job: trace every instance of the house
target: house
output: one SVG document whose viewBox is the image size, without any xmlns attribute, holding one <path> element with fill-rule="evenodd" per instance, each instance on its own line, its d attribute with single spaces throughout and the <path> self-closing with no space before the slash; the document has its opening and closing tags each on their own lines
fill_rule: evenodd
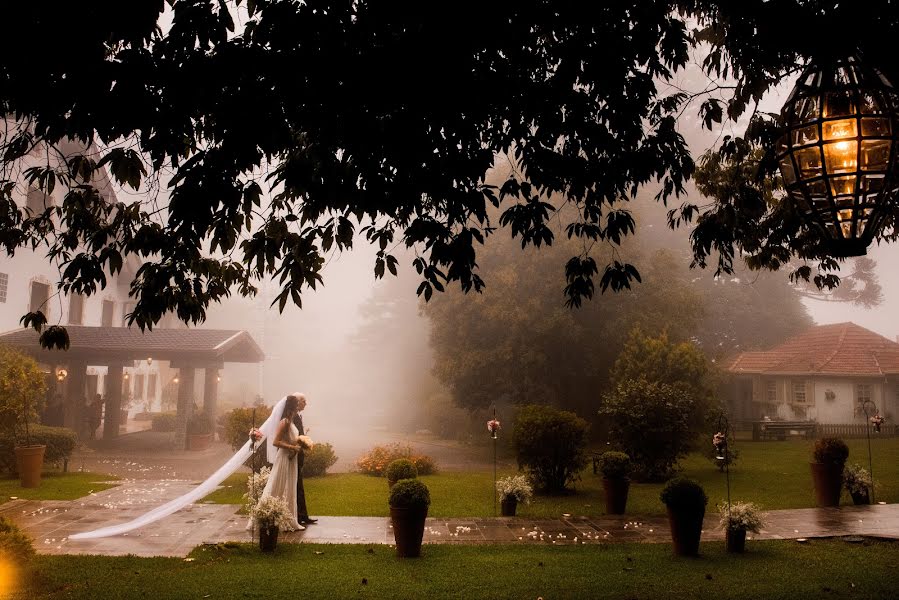
<svg viewBox="0 0 899 600">
<path fill-rule="evenodd" d="M 893 423 L 899 414 L 899 343 L 852 323 L 848 322 L 813 327 L 766 351 L 743 352 L 725 364 L 725 368 L 733 377 L 728 401 L 731 419 L 743 421 L 755 421 L 767 418 L 794 421 L 814 421 L 824 424 L 865 423 L 864 404 L 870 414 L 877 412 Z"/>
</svg>

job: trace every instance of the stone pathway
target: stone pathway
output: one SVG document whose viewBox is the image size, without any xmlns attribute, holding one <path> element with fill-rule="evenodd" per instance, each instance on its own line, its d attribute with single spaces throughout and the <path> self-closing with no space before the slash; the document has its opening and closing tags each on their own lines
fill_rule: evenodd
<svg viewBox="0 0 899 600">
<path fill-rule="evenodd" d="M 246 517 L 237 514 L 235 505 L 196 504 L 147 527 L 119 536 L 94 540 L 73 541 L 67 538 L 72 534 L 128 521 L 166 500 L 186 493 L 195 483 L 175 480 L 163 481 L 133 480 L 75 501 L 36 501 L 14 500 L 0 505 L 0 514 L 12 519 L 34 538 L 37 552 L 48 554 L 86 554 L 156 556 L 186 556 L 194 546 L 232 541 L 249 543 L 253 538 L 246 528 Z M 503 518 L 428 518 L 425 528 L 424 543 L 507 544 L 550 544 L 563 545 L 626 542 L 667 543 L 671 540 L 665 517 L 571 517 L 563 514 L 559 519 Z M 792 539 L 856 535 L 899 539 L 899 504 L 838 508 L 781 510 L 764 513 L 767 527 L 754 539 Z M 322 543 L 393 544 L 393 538 L 388 517 L 321 517 L 318 523 L 301 532 L 285 534 L 279 539 L 284 542 Z M 703 541 L 723 540 L 723 532 L 717 528 L 717 515 L 707 515 Z"/>
</svg>

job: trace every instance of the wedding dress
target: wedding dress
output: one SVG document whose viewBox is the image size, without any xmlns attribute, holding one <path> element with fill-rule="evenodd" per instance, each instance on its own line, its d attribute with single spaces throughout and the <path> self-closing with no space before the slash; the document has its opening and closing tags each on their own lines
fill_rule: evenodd
<svg viewBox="0 0 899 600">
<path fill-rule="evenodd" d="M 296 453 L 284 448 L 278 448 L 268 480 L 260 498 L 268 496 L 279 497 L 285 500 L 290 510 L 290 517 L 291 521 L 286 531 L 302 530 L 306 528 L 298 522 L 297 505 L 297 486 L 298 470 L 296 460 Z M 297 427 L 291 422 L 288 433 L 288 440 L 290 444 L 296 445 L 299 434 Z"/>
<path fill-rule="evenodd" d="M 243 465 L 254 452 L 255 444 L 249 440 L 228 461 L 207 479 L 191 491 L 160 506 L 128 522 L 68 536 L 70 540 L 95 539 L 126 533 L 145 526 L 174 513 L 210 494 L 230 475 Z M 267 420 L 258 428 L 263 437 L 260 443 L 266 443 L 268 462 L 274 464 L 279 455 L 273 443 L 276 430 L 283 413 L 286 396 L 276 404 Z M 293 501 L 294 519 L 296 519 L 296 467 L 294 467 Z"/>
</svg>

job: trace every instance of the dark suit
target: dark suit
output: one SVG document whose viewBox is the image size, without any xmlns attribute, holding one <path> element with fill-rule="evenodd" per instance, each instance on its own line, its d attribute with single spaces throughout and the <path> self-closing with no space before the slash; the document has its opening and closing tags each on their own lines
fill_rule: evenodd
<svg viewBox="0 0 899 600">
<path fill-rule="evenodd" d="M 308 510 L 306 504 L 302 472 L 305 458 L 305 450 L 301 448 L 298 453 L 296 459 L 298 472 L 297 477 L 297 517 L 299 521 L 303 521 L 309 518 Z M 294 418 L 293 423 L 297 428 L 300 435 L 304 435 L 305 431 L 303 425 L 301 413 L 297 413 Z"/>
</svg>

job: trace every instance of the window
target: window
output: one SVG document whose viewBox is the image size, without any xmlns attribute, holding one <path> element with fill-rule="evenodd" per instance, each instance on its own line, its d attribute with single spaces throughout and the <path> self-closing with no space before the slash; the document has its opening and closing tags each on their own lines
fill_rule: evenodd
<svg viewBox="0 0 899 600">
<path fill-rule="evenodd" d="M 770 404 L 777 404 L 777 382 L 773 380 L 768 380 L 766 383 L 766 402 Z"/>
<path fill-rule="evenodd" d="M 872 400 L 872 392 L 870 384 L 856 384 L 856 402 L 859 407 L 864 403 Z"/>
<path fill-rule="evenodd" d="M 43 311 L 45 315 L 48 315 L 48 309 L 47 302 L 49 298 L 50 286 L 47 284 L 36 281 L 32 281 L 31 284 L 29 308 L 29 312 Z"/>
<path fill-rule="evenodd" d="M 104 300 L 102 304 L 102 320 L 101 325 L 105 327 L 112 327 L 113 323 L 113 317 L 115 306 L 115 302 L 111 300 Z"/>
<path fill-rule="evenodd" d="M 792 399 L 793 403 L 803 404 L 807 402 L 806 391 L 806 381 L 802 380 L 797 381 L 792 381 Z"/>
<path fill-rule="evenodd" d="M 127 322 L 128 320 L 127 315 L 133 311 L 136 303 L 132 302 L 127 302 L 123 304 L 122 317 L 122 326 L 127 328 L 128 324 Z"/>
<path fill-rule="evenodd" d="M 83 297 L 81 294 L 73 293 L 69 298 L 69 324 L 75 325 L 79 325 L 83 324 Z"/>
<path fill-rule="evenodd" d="M 8 274 L 4 273 L 0 273 L 0 303 L 5 303 L 7 298 L 8 278 Z"/>
<path fill-rule="evenodd" d="M 150 373 L 147 378 L 147 399 L 155 399 L 156 395 L 156 387 L 157 375 L 154 373 Z"/>
<path fill-rule="evenodd" d="M 136 374 L 134 377 L 134 392 L 133 390 L 134 399 L 139 400 L 143 399 L 144 386 L 144 382 L 145 376 L 142 374 Z"/>
</svg>

